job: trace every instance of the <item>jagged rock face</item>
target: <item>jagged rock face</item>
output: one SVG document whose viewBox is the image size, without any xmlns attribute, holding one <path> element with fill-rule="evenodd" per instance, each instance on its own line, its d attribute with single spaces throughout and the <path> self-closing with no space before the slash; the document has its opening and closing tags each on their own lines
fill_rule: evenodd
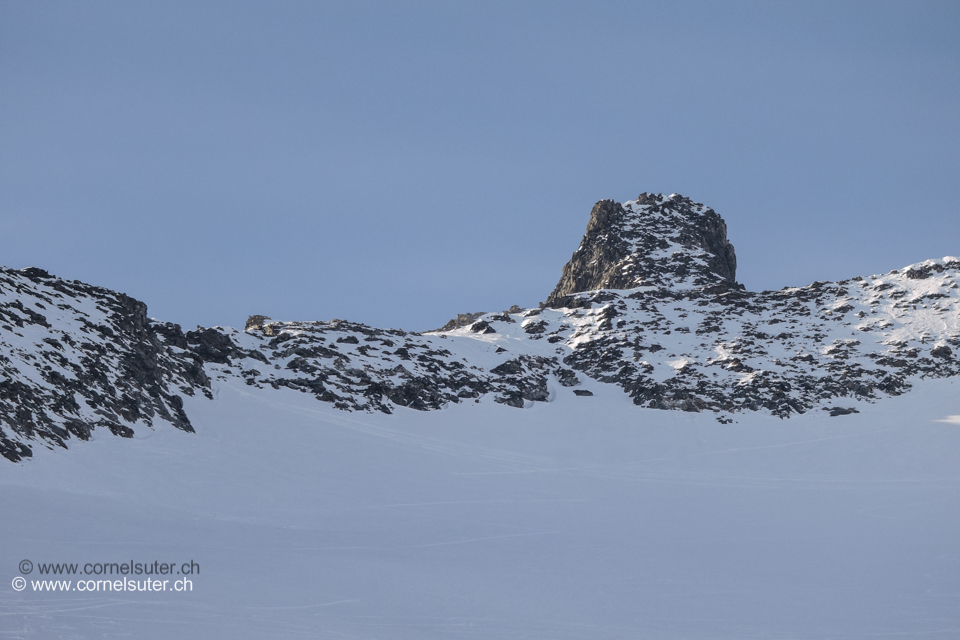
<svg viewBox="0 0 960 640">
<path fill-rule="evenodd" d="M 202 361 L 187 351 L 185 338 L 177 325 L 158 325 L 147 318 L 145 304 L 118 292 L 53 277 L 41 269 L 32 268 L 19 271 L 0 269 L 0 455 L 14 461 L 31 455 L 30 440 L 62 446 L 72 437 L 88 440 L 93 429 L 102 427 L 117 435 L 130 437 L 137 426 L 150 426 L 157 417 L 184 431 L 192 431 L 180 394 L 192 395 L 197 389 L 205 391 L 208 384 Z M 183 350 L 167 346 L 166 341 L 182 341 Z"/>
<path fill-rule="evenodd" d="M 564 266 L 561 279 L 546 301 L 549 306 L 562 306 L 564 298 L 572 294 L 601 289 L 631 289 L 648 286 L 677 290 L 713 286 L 731 287 L 736 285 L 736 259 L 733 246 L 727 240 L 725 222 L 713 210 L 677 194 L 666 196 L 643 193 L 634 201 L 621 204 L 611 200 L 602 200 L 594 206 L 583 240 L 569 262 Z"/>
<path fill-rule="evenodd" d="M 261 328 L 262 326 L 270 320 L 270 318 L 266 316 L 262 315 L 250 315 L 245 324 L 245 330 Z"/>
<path fill-rule="evenodd" d="M 837 417 L 857 412 L 853 402 L 873 402 L 909 391 L 917 378 L 960 376 L 960 259 L 929 260 L 888 274 L 751 294 L 735 283 L 735 258 L 722 220 L 713 211 L 680 196 L 642 195 L 635 203 L 600 202 L 594 209 L 584 241 L 564 270 L 564 277 L 544 308 L 461 314 L 439 330 L 421 334 L 334 320 L 326 322 L 275 322 L 264 316 L 250 316 L 245 331 L 216 327 L 183 332 L 179 326 L 147 319 L 145 305 L 123 294 L 50 276 L 40 269 L 0 270 L 0 455 L 14 461 L 30 456 L 33 446 L 65 446 L 69 438 L 88 439 L 95 427 L 127 437 L 159 420 L 192 432 L 181 398 L 198 392 L 211 399 L 210 383 L 245 384 L 266 394 L 284 388 L 306 393 L 340 410 L 393 412 L 400 407 L 432 411 L 455 403 L 491 401 L 518 408 L 549 401 L 559 392 L 589 398 L 599 384 L 617 385 L 638 405 L 649 408 L 715 412 L 722 424 L 741 411 L 762 411 L 782 417 L 817 409 Z"/>
</svg>

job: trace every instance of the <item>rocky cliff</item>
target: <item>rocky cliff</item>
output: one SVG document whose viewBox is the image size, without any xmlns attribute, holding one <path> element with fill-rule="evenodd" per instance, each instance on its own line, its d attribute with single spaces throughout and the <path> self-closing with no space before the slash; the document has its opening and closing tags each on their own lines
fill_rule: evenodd
<svg viewBox="0 0 960 640">
<path fill-rule="evenodd" d="M 19 270 L 0 269 L 0 455 L 15 461 L 30 454 L 31 440 L 62 445 L 69 438 L 88 440 L 94 428 L 103 428 L 116 435 L 129 437 L 137 425 L 149 427 L 157 417 L 184 431 L 194 430 L 183 410 L 182 394 L 190 395 L 209 386 L 203 359 L 190 351 L 177 326 L 154 323 L 147 318 L 145 303 L 106 289 L 57 278 L 38 268 Z M 163 340 L 178 335 L 184 348 L 174 349 L 166 347 Z"/>
<path fill-rule="evenodd" d="M 730 288 L 736 286 L 736 259 L 734 248 L 727 240 L 725 222 L 713 210 L 677 194 L 666 196 L 643 193 L 636 200 L 621 204 L 611 200 L 603 200 L 594 205 L 582 243 L 565 266 L 560 281 L 547 300 L 549 306 L 562 306 L 563 298 L 574 293 L 603 289 L 628 289 L 651 286 L 675 290 L 712 287 Z"/>
</svg>

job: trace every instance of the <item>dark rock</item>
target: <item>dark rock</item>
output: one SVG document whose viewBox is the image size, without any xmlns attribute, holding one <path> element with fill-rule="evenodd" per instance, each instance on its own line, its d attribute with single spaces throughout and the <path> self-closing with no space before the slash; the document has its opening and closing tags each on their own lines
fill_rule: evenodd
<svg viewBox="0 0 960 640">
<path fill-rule="evenodd" d="M 436 331 L 450 331 L 470 325 L 478 318 L 482 316 L 485 312 L 475 312 L 471 313 L 459 314 L 454 318 L 449 321 L 439 329 Z"/>
<path fill-rule="evenodd" d="M 541 334 L 545 332 L 547 326 L 545 322 L 541 321 L 537 321 L 526 325 L 523 328 L 524 332 L 528 334 Z"/>
<path fill-rule="evenodd" d="M 193 352 L 207 362 L 213 362 L 221 364 L 229 364 L 231 357 L 239 356 L 239 349 L 230 337 L 212 328 L 204 329 L 198 327 L 199 330 L 187 332 L 185 338 L 191 346 Z"/>
<path fill-rule="evenodd" d="M 860 412 L 854 408 L 832 407 L 830 408 L 824 408 L 825 411 L 829 411 L 830 417 L 835 417 L 843 415 L 847 415 L 856 413 Z"/>
<path fill-rule="evenodd" d="M 169 323 L 157 323 L 152 326 L 154 332 L 161 337 L 166 344 L 180 348 L 185 350 L 189 348 L 187 340 L 179 324 Z"/>
<path fill-rule="evenodd" d="M 125 438 L 132 438 L 134 435 L 134 431 L 127 426 L 116 423 L 106 422 L 105 426 L 110 430 L 113 435 L 119 436 Z"/>
<path fill-rule="evenodd" d="M 952 349 L 945 345 L 940 345 L 931 350 L 931 355 L 934 357 L 947 359 L 952 358 L 953 354 Z"/>
<path fill-rule="evenodd" d="M 90 439 L 93 427 L 84 421 L 70 419 L 72 420 L 66 420 L 64 424 L 69 433 L 81 440 L 86 441 Z"/>
<path fill-rule="evenodd" d="M 25 276 L 32 279 L 46 279 L 55 277 L 45 270 L 35 267 L 28 267 L 20 270 L 20 272 Z"/>
<path fill-rule="evenodd" d="M 561 386 L 570 387 L 581 384 L 580 380 L 572 370 L 561 368 L 556 371 L 558 381 Z"/>
<path fill-rule="evenodd" d="M 9 439 L 0 430 L 0 455 L 12 462 L 19 462 L 24 458 L 32 457 L 33 453 L 30 447 L 23 443 L 14 441 Z"/>
<path fill-rule="evenodd" d="M 523 369 L 519 359 L 512 359 L 504 362 L 491 370 L 491 373 L 499 375 L 514 375 L 522 373 Z"/>
<path fill-rule="evenodd" d="M 265 323 L 271 319 L 267 316 L 261 315 L 250 315 L 247 320 L 245 324 L 245 331 L 257 329 L 261 329 Z"/>
<path fill-rule="evenodd" d="M 481 321 L 473 323 L 470 327 L 469 331 L 476 333 L 487 334 L 496 333 L 495 329 L 486 321 Z"/>
</svg>

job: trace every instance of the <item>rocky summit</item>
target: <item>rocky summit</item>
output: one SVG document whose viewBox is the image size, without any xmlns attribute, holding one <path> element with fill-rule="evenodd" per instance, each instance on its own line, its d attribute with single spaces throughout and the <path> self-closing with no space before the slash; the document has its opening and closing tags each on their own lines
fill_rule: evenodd
<svg viewBox="0 0 960 640">
<path fill-rule="evenodd" d="M 562 306 L 565 297 L 571 294 L 600 289 L 629 289 L 651 286 L 676 290 L 715 287 L 724 289 L 736 286 L 736 260 L 734 248 L 727 240 L 725 222 L 713 210 L 676 194 L 667 197 L 643 193 L 634 201 L 621 204 L 611 200 L 600 201 L 593 208 L 584 238 L 571 259 L 564 267 L 561 279 L 546 301 L 549 306 Z"/>
<path fill-rule="evenodd" d="M 888 273 L 773 291 L 749 292 L 736 282 L 736 257 L 723 220 L 715 211 L 682 196 L 643 193 L 633 202 L 600 201 L 593 208 L 584 237 L 546 301 L 534 308 L 460 314 L 439 330 L 418 333 L 372 327 L 345 321 L 284 322 L 251 315 L 243 331 L 219 327 L 184 332 L 179 326 L 149 318 L 144 303 L 106 289 L 57 278 L 38 268 L 0 271 L 0 453 L 11 462 L 28 458 L 34 446 L 66 446 L 71 439 L 86 440 L 96 428 L 126 438 L 161 421 L 189 433 L 192 427 L 181 396 L 200 394 L 215 403 L 214 385 L 232 379 L 262 390 L 294 389 L 345 411 L 433 410 L 461 402 L 494 402 L 519 409 L 569 392 L 588 402 L 599 385 L 616 385 L 640 407 L 713 412 L 722 424 L 744 411 L 762 411 L 784 418 L 813 410 L 840 417 L 857 411 L 857 405 L 908 392 L 919 378 L 960 376 L 960 259 L 931 260 Z"/>
</svg>

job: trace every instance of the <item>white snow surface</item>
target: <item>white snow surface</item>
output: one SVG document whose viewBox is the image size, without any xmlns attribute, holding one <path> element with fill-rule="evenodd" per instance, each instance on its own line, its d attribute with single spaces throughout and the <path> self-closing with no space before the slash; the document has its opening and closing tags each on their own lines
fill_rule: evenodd
<svg viewBox="0 0 960 640">
<path fill-rule="evenodd" d="M 0 464 L 0 639 L 98 638 L 591 639 L 771 639 L 960 638 L 960 389 L 956 378 L 917 381 L 911 393 L 860 407 L 862 413 L 835 418 L 814 411 L 784 421 L 760 412 L 737 414 L 734 423 L 719 425 L 712 414 L 637 408 L 616 386 L 588 382 L 593 398 L 551 386 L 552 399 L 522 411 L 492 402 L 464 403 L 442 411 L 418 412 L 398 406 L 393 415 L 341 411 L 293 389 L 259 389 L 231 377 L 213 384 L 214 402 L 198 396 L 185 400 L 196 434 L 184 433 L 157 420 L 154 429 L 138 429 L 132 441 L 95 430 L 91 441 L 67 449 L 39 447 L 29 462 Z M 197 562 L 192 592 L 15 592 L 10 586 L 23 559 L 38 563 Z"/>
</svg>

